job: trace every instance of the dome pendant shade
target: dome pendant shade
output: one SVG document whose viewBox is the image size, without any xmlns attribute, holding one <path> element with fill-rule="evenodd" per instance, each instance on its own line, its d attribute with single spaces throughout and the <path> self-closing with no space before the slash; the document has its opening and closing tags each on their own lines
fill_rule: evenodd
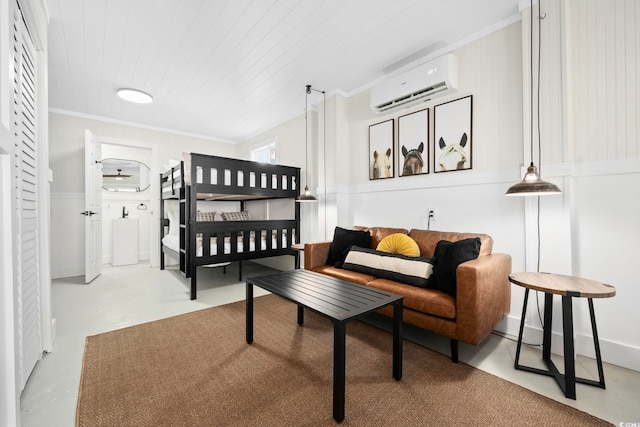
<svg viewBox="0 0 640 427">
<path fill-rule="evenodd" d="M 536 166 L 532 163 L 531 163 L 522 181 L 511 186 L 504 195 L 511 196 L 531 196 L 542 195 L 561 194 L 560 189 L 555 184 L 542 180 L 539 175 Z"/>
<path fill-rule="evenodd" d="M 308 188 L 308 186 L 305 186 L 304 192 L 299 196 L 296 199 L 297 202 L 316 202 L 317 198 L 312 194 Z"/>
</svg>

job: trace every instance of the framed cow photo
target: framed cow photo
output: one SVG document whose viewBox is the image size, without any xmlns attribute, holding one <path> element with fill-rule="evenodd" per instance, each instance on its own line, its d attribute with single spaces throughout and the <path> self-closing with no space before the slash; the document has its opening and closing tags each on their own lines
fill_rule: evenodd
<svg viewBox="0 0 640 427">
<path fill-rule="evenodd" d="M 372 180 L 390 178 L 394 177 L 394 120 L 392 119 L 369 126 L 369 179 Z"/>
<path fill-rule="evenodd" d="M 424 174 L 429 174 L 429 109 L 425 109 L 398 117 L 398 173 L 400 177 Z"/>
<path fill-rule="evenodd" d="M 442 172 L 467 170 L 472 168 L 472 95 L 434 106 L 434 173 Z"/>
</svg>

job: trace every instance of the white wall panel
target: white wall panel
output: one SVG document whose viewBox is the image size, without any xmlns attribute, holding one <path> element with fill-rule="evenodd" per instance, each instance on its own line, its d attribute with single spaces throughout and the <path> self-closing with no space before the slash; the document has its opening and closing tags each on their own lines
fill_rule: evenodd
<svg viewBox="0 0 640 427">
<path fill-rule="evenodd" d="M 462 48 L 454 53 L 458 56 L 459 66 L 460 94 L 473 94 L 473 123 L 472 132 L 474 144 L 473 161 L 473 170 L 484 171 L 511 170 L 519 166 L 522 160 L 522 66 L 521 28 L 520 24 L 514 24 Z M 436 99 L 435 104 L 442 102 Z"/>
<path fill-rule="evenodd" d="M 640 4 L 635 0 L 604 1 L 600 0 L 567 0 L 567 27 L 568 75 L 571 114 L 570 141 L 576 162 L 590 162 L 640 157 L 640 31 Z"/>
</svg>

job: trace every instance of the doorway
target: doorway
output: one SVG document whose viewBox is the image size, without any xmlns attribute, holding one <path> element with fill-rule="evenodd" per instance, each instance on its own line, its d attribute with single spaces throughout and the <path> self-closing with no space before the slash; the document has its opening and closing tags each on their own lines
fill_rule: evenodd
<svg viewBox="0 0 640 427">
<path fill-rule="evenodd" d="M 134 257 L 128 257 L 123 263 L 130 264 L 141 262 L 150 262 L 152 253 L 152 235 L 156 228 L 153 219 L 153 202 L 156 197 L 152 196 L 152 184 L 151 168 L 153 161 L 152 148 L 122 143 L 107 142 L 102 138 L 102 166 L 104 179 L 101 193 L 102 199 L 102 264 L 124 265 L 120 259 L 114 260 L 115 253 L 118 259 L 123 252 L 133 253 Z M 136 226 L 131 229 L 137 229 L 137 236 L 125 236 L 125 241 L 117 242 L 118 235 L 114 233 L 114 226 L 118 228 L 124 219 Z M 137 245 L 137 249 L 130 246 Z"/>
</svg>

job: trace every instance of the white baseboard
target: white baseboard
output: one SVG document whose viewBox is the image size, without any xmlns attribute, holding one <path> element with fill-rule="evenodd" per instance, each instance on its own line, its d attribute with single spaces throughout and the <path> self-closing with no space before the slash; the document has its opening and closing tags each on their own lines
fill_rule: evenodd
<svg viewBox="0 0 640 427">
<path fill-rule="evenodd" d="M 624 344 L 600 338 L 599 341 L 602 359 L 604 362 L 640 372 L 640 349 Z M 592 336 L 582 335 L 577 335 L 575 339 L 576 353 L 595 359 L 595 350 Z"/>
</svg>

